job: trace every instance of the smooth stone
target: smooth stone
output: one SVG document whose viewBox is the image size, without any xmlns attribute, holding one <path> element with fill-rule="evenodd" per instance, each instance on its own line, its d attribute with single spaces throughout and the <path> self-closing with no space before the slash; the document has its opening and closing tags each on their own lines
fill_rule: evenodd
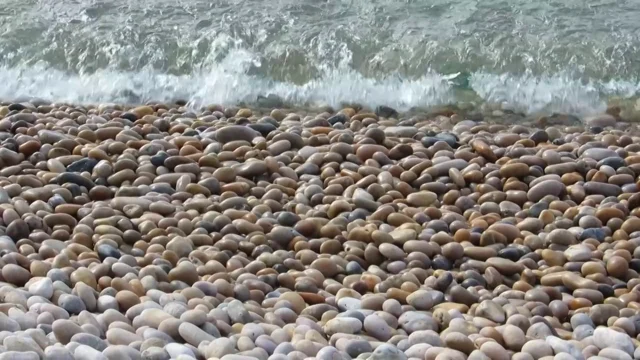
<svg viewBox="0 0 640 360">
<path fill-rule="evenodd" d="M 176 358 L 181 355 L 185 355 L 194 358 L 196 358 L 196 356 L 192 350 L 186 346 L 181 344 L 175 343 L 170 343 L 166 345 L 165 345 L 164 349 L 172 358 Z M 219 339 L 217 339 L 210 343 L 210 344 L 214 342 Z"/>
<path fill-rule="evenodd" d="M 195 347 L 199 346 L 201 342 L 206 341 L 213 341 L 215 338 L 200 328 L 194 325 L 189 323 L 183 322 L 178 329 L 180 335 L 186 342 Z"/>
<path fill-rule="evenodd" d="M 78 314 L 86 309 L 84 302 L 77 296 L 69 294 L 62 294 L 58 299 L 58 305 L 65 310 L 70 314 Z"/>
<path fill-rule="evenodd" d="M 364 321 L 364 329 L 368 334 L 381 341 L 387 341 L 392 336 L 393 332 L 391 327 L 387 323 L 384 319 L 377 315 L 373 314 L 366 317 Z"/>
<path fill-rule="evenodd" d="M 226 338 L 219 338 L 213 340 L 207 346 L 205 351 L 207 358 L 215 357 L 216 358 L 220 358 L 228 354 L 233 353 L 235 348 L 234 344 L 230 339 Z"/>
<path fill-rule="evenodd" d="M 3 344 L 7 351 L 32 352 L 37 353 L 40 357 L 44 357 L 44 352 L 36 342 L 32 338 L 24 336 L 8 336 L 3 339 Z"/>
<path fill-rule="evenodd" d="M 244 306 L 241 302 L 237 300 L 233 300 L 228 304 L 226 309 L 228 314 L 230 318 L 233 323 L 238 323 L 245 324 L 251 322 L 252 320 L 251 316 Z"/>
<path fill-rule="evenodd" d="M 324 330 L 327 335 L 332 335 L 336 333 L 341 333 L 354 334 L 358 332 L 362 329 L 363 325 L 361 321 L 357 319 L 353 318 L 342 317 L 338 317 L 328 321 L 324 326 Z"/>
<path fill-rule="evenodd" d="M 598 348 L 602 349 L 607 348 L 612 348 L 617 349 L 623 351 L 631 356 L 633 356 L 635 348 L 633 342 L 628 334 L 619 332 L 608 328 L 603 327 L 599 327 L 595 329 L 593 335 L 593 339 L 594 343 Z"/>
<path fill-rule="evenodd" d="M 396 347 L 394 345 L 385 343 L 378 346 L 368 358 L 367 356 L 367 360 L 407 360 L 407 356 L 401 351 Z"/>
<path fill-rule="evenodd" d="M 538 202 L 544 197 L 549 195 L 557 197 L 565 190 L 565 185 L 561 182 L 557 180 L 549 179 L 551 180 L 545 180 L 538 183 L 532 187 L 528 190 L 527 195 L 528 199 L 533 202 Z"/>
<path fill-rule="evenodd" d="M 18 351 L 3 351 L 1 352 L 0 353 L 0 360 L 37 360 L 41 359 L 37 352 L 30 351 L 26 352 Z"/>
<path fill-rule="evenodd" d="M 89 346 L 80 344 L 77 348 L 76 346 L 74 353 L 75 360 L 108 360 L 107 356 L 106 356 L 101 352 Z"/>
<path fill-rule="evenodd" d="M 574 357 L 577 360 L 584 360 L 584 357 L 579 349 L 574 345 L 566 341 L 554 336 L 548 336 L 545 340 L 548 345 L 552 348 L 555 354 L 562 353 L 567 353 Z"/>
<path fill-rule="evenodd" d="M 65 347 L 61 345 L 50 346 L 46 347 L 45 351 L 45 355 L 44 360 L 74 360 L 73 355 L 70 350 Z"/>
<path fill-rule="evenodd" d="M 98 336 L 87 333 L 80 333 L 75 335 L 71 338 L 71 342 L 75 342 L 77 343 L 86 345 L 99 351 L 103 351 L 107 348 L 108 344 Z"/>
<path fill-rule="evenodd" d="M 587 246 L 583 245 L 573 245 L 563 252 L 568 261 L 573 262 L 582 262 L 590 260 L 592 256 L 592 251 Z"/>
<path fill-rule="evenodd" d="M 504 309 L 498 304 L 491 300 L 484 300 L 476 307 L 475 314 L 476 316 L 483 317 L 492 321 L 500 324 L 504 323 L 506 317 Z"/>
<path fill-rule="evenodd" d="M 553 356 L 554 354 L 552 347 L 544 340 L 540 339 L 534 339 L 528 341 L 523 345 L 521 350 L 522 352 L 530 354 L 534 359 L 538 359 L 542 358 L 546 356 Z"/>
<path fill-rule="evenodd" d="M 72 183 L 87 188 L 88 190 L 92 189 L 95 185 L 91 180 L 86 178 L 79 174 L 75 173 L 66 172 L 61 174 L 56 178 L 59 185 L 63 185 L 67 183 Z"/>
<path fill-rule="evenodd" d="M 257 137 L 260 136 L 260 133 L 246 126 L 236 125 L 229 125 L 215 131 L 215 137 L 217 141 L 223 144 L 233 141 L 243 140 L 250 142 Z"/>
<path fill-rule="evenodd" d="M 49 300 L 53 294 L 54 289 L 53 287 L 53 283 L 51 279 L 46 277 L 30 284 L 28 289 L 29 293 L 37 296 L 41 296 Z"/>
<path fill-rule="evenodd" d="M 417 290 L 409 295 L 406 299 L 407 303 L 413 307 L 418 310 L 428 310 L 432 308 L 434 304 L 434 299 L 430 292 L 426 290 Z"/>
<path fill-rule="evenodd" d="M 633 360 L 631 356 L 625 352 L 621 350 L 612 348 L 606 348 L 601 350 L 597 355 L 603 359 L 629 360 Z M 593 359 L 593 357 L 592 357 L 588 359 Z"/>
<path fill-rule="evenodd" d="M 77 173 L 86 172 L 92 172 L 96 165 L 98 164 L 99 160 L 94 159 L 90 158 L 85 158 L 76 161 L 70 164 L 66 168 L 66 172 L 79 172 Z"/>
</svg>

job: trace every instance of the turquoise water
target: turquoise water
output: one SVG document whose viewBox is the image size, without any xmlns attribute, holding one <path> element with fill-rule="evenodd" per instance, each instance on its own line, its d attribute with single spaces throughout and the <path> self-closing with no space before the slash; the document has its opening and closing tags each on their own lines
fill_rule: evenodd
<svg viewBox="0 0 640 360">
<path fill-rule="evenodd" d="M 325 104 L 336 106 L 343 102 L 358 102 L 373 106 L 382 104 L 404 109 L 456 102 L 469 98 L 527 112 L 544 110 L 579 113 L 602 112 L 608 96 L 634 97 L 639 88 L 640 60 L 640 9 L 636 0 L 607 1 L 453 0 L 424 1 L 360 0 L 345 1 L 291 0 L 268 1 L 248 0 L 217 1 L 205 0 L 5 0 L 0 10 L 0 98 L 5 100 L 34 97 L 52 101 L 89 103 L 102 102 L 133 102 L 187 100 L 194 106 L 212 103 L 256 102 L 261 95 L 281 99 L 291 105 Z"/>
</svg>

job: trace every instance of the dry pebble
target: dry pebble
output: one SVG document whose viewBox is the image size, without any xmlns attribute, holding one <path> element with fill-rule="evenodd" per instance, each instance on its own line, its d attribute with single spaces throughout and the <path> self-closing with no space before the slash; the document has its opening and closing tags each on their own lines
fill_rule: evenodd
<svg viewBox="0 0 640 360">
<path fill-rule="evenodd" d="M 640 359 L 640 249 L 640 154 L 638 128 L 608 114 L 587 118 L 580 124 L 571 116 L 537 117 L 449 107 L 400 114 L 387 108 L 253 109 L 212 105 L 196 111 L 177 104 L 151 103 L 133 108 L 112 104 L 96 106 L 5 104 L 0 160 L 0 359 L 155 359 L 276 360 L 280 359 L 445 360 L 559 360 Z"/>
</svg>

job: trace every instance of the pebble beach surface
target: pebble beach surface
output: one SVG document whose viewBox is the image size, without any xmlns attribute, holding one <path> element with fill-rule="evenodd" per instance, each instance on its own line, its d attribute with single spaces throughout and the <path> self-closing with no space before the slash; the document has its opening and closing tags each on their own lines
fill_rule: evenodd
<svg viewBox="0 0 640 360">
<path fill-rule="evenodd" d="M 600 115 L 581 119 L 566 115 L 530 117 L 505 111 L 472 112 L 454 106 L 402 114 L 389 107 L 291 110 L 211 106 L 196 112 L 177 104 L 76 106 L 57 104 L 5 103 L 0 110 L 0 360 L 271 359 L 468 360 L 565 360 L 640 359 L 640 217 L 640 132 L 635 124 L 624 123 L 615 107 Z"/>
</svg>

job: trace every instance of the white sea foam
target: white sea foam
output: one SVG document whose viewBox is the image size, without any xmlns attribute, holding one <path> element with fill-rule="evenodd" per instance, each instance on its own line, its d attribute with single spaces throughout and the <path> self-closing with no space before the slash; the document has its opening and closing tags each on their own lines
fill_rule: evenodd
<svg viewBox="0 0 640 360">
<path fill-rule="evenodd" d="M 444 75 L 429 71 L 419 78 L 408 79 L 392 75 L 381 79 L 368 78 L 347 67 L 325 70 L 321 76 L 301 85 L 262 78 L 258 75 L 251 75 L 249 70 L 255 63 L 250 53 L 238 49 L 219 63 L 189 75 L 177 76 L 146 70 L 135 72 L 126 72 L 111 70 L 100 70 L 86 74 L 72 74 L 49 68 L 43 65 L 10 67 L 0 67 L 0 98 L 6 100 L 37 98 L 49 101 L 81 104 L 109 102 L 124 103 L 143 103 L 149 101 L 174 101 L 179 99 L 188 101 L 190 106 L 196 108 L 209 104 L 232 105 L 240 102 L 253 103 L 260 96 L 275 96 L 292 105 L 326 105 L 337 106 L 345 102 L 355 102 L 371 106 L 386 105 L 402 110 L 414 107 L 422 107 L 456 102 L 455 91 L 456 75 Z M 538 77 L 531 75 L 494 74 L 486 72 L 477 72 L 469 76 L 468 85 L 482 100 L 516 110 L 527 112 L 549 111 L 584 115 L 603 111 L 606 107 L 604 95 L 634 96 L 640 87 L 637 83 L 611 81 L 606 83 L 584 82 L 565 75 Z"/>
</svg>

